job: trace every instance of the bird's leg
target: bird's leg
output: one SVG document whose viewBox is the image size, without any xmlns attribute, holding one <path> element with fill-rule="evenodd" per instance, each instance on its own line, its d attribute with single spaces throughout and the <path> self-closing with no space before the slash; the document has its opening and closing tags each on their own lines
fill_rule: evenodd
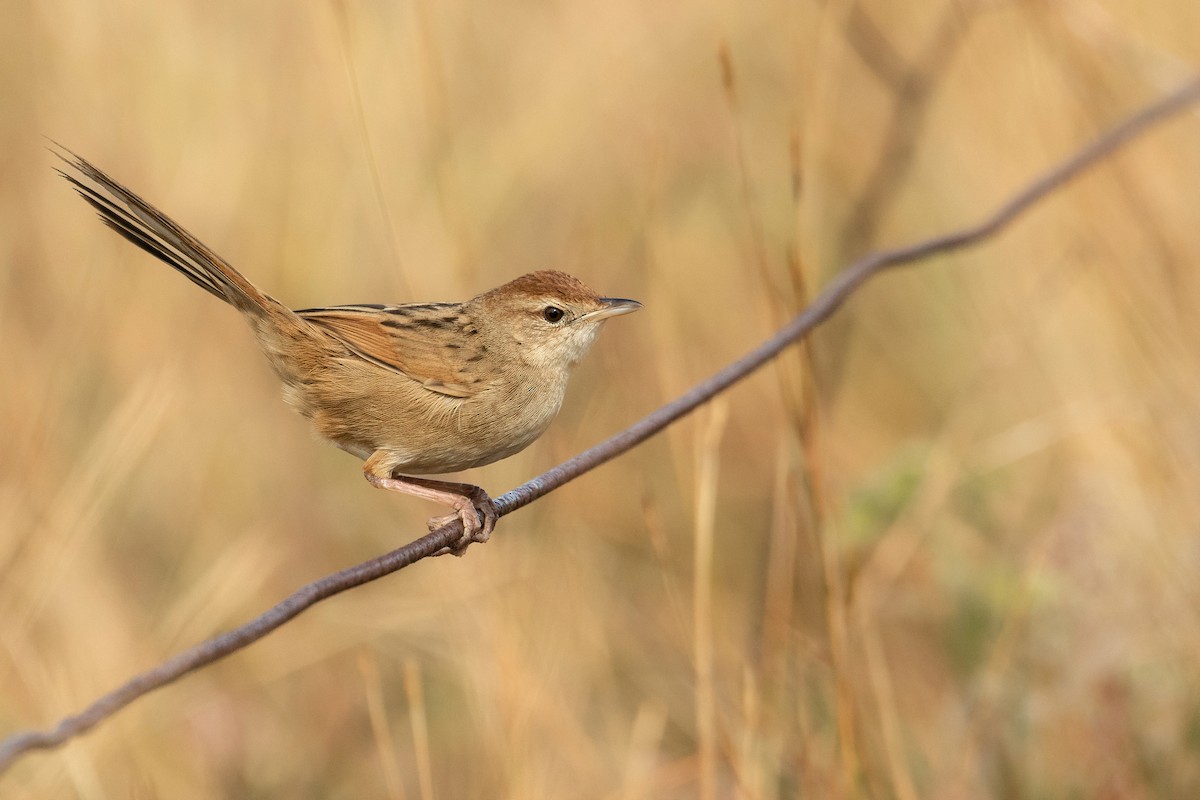
<svg viewBox="0 0 1200 800">
<path fill-rule="evenodd" d="M 457 556 L 463 555 L 467 547 L 474 542 L 487 542 L 499 516 L 492 499 L 482 488 L 471 484 L 443 481 L 391 474 L 371 457 L 364 466 L 364 474 L 368 481 L 378 488 L 401 492 L 424 498 L 454 508 L 456 513 L 443 517 L 435 517 L 428 520 L 428 528 L 432 531 L 455 519 L 461 519 L 464 531 L 462 538 L 454 545 L 440 551 L 436 555 L 451 553 Z"/>
</svg>

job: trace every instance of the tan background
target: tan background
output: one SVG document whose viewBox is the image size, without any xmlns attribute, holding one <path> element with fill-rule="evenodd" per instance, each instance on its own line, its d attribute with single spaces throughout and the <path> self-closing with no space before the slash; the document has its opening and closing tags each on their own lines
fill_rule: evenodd
<svg viewBox="0 0 1200 800">
<path fill-rule="evenodd" d="M 1036 172 L 1188 74 L 1200 55 L 1200 4 L 1191 1 L 650 3 L 272 2 L 17 2 L 0 13 L 0 734 L 50 723 L 179 649 L 249 618 L 302 583 L 411 539 L 435 507 L 369 489 L 353 459 L 316 440 L 279 400 L 277 385 L 236 314 L 103 229 L 55 173 L 43 135 L 74 147 L 167 211 L 270 292 L 298 307 L 341 302 L 461 299 L 533 268 L 563 267 L 603 292 L 641 298 L 647 310 L 609 324 L 550 432 L 526 452 L 469 476 L 498 494 L 630 423 L 759 341 L 800 305 L 799 281 L 815 288 L 855 254 L 971 223 Z M 324 604 L 251 649 L 143 700 L 68 748 L 27 758 L 0 780 L 4 798 L 399 797 L 418 798 L 1179 797 L 1200 795 L 1200 274 L 1200 126 L 1193 115 L 1150 136 L 986 246 L 880 279 L 816 336 L 814 384 L 799 350 L 728 394 L 723 412 L 702 414 L 503 522 L 493 542 L 463 558 L 434 560 Z M 734 83 L 721 80 L 724 46 Z"/>
</svg>

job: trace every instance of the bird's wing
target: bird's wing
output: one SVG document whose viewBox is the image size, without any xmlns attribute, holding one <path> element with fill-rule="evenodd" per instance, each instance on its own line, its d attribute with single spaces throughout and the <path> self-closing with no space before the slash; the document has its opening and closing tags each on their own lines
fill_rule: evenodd
<svg viewBox="0 0 1200 800">
<path fill-rule="evenodd" d="M 474 341 L 478 332 L 460 304 L 394 305 L 350 305 L 297 310 L 300 317 L 324 330 L 342 342 L 360 357 L 379 366 L 405 375 L 429 390 L 449 397 L 464 398 L 472 396 L 487 385 L 486 376 L 480 364 L 483 359 L 483 347 Z"/>
</svg>

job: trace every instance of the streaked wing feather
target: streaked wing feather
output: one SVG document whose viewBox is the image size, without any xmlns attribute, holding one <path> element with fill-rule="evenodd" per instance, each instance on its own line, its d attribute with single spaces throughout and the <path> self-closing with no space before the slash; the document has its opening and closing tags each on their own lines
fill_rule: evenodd
<svg viewBox="0 0 1200 800">
<path fill-rule="evenodd" d="M 485 384 L 470 374 L 469 353 L 457 345 L 459 333 L 454 329 L 425 326 L 401 330 L 383 326 L 387 307 L 358 305 L 307 309 L 296 311 L 299 316 L 329 332 L 366 360 L 409 377 L 430 391 L 451 397 L 466 398 L 476 393 Z"/>
</svg>

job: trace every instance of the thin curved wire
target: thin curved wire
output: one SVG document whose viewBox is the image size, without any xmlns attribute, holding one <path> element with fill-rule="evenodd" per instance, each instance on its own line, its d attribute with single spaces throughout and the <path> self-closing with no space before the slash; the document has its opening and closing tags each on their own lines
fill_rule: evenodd
<svg viewBox="0 0 1200 800">
<path fill-rule="evenodd" d="M 1000 232 L 1025 211 L 1134 138 L 1200 100 L 1199 77 L 1139 110 L 1032 181 L 980 222 L 957 231 L 898 248 L 870 253 L 843 270 L 807 308 L 760 346 L 623 431 L 495 499 L 498 516 L 505 516 L 636 446 L 761 367 L 833 314 L 863 283 L 884 270 L 967 247 Z M 322 600 L 397 571 L 456 542 L 462 534 L 461 522 L 457 520 L 393 551 L 309 583 L 267 611 L 239 627 L 198 644 L 140 674 L 92 703 L 80 713 L 63 718 L 52 729 L 18 732 L 0 742 L 0 775 L 28 751 L 54 748 L 87 731 L 138 698 L 257 641 Z"/>
</svg>

